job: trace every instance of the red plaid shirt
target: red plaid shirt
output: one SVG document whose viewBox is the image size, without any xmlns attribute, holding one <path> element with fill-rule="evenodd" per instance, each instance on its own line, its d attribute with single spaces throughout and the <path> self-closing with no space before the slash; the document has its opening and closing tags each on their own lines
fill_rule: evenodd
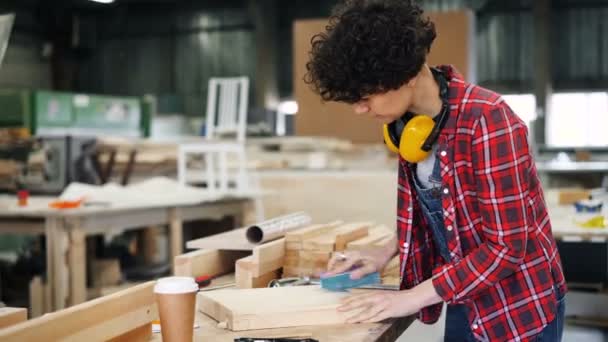
<svg viewBox="0 0 608 342">
<path fill-rule="evenodd" d="M 469 322 L 475 337 L 481 341 L 524 341 L 539 333 L 554 318 L 556 310 L 555 288 L 565 294 L 566 288 L 560 259 L 553 236 L 540 182 L 528 145 L 526 125 L 511 110 L 498 94 L 465 82 L 453 68 L 444 66 L 449 82 L 450 117 L 440 135 L 437 152 L 441 167 L 442 185 L 442 200 L 448 247 L 452 260 L 448 263 L 440 256 L 434 245 L 432 235 L 422 214 L 412 181 L 413 174 L 407 161 L 399 160 L 398 209 L 397 220 L 400 248 L 402 288 L 409 289 L 432 277 L 436 292 L 449 304 L 465 304 L 469 309 Z M 433 323 L 440 317 L 442 305 L 438 304 L 421 310 L 417 316 L 423 323 Z"/>
</svg>

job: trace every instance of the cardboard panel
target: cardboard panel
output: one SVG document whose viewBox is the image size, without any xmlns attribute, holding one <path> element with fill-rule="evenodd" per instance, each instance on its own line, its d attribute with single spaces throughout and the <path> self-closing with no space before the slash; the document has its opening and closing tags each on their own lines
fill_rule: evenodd
<svg viewBox="0 0 608 342">
<path fill-rule="evenodd" d="M 370 118 L 355 115 L 350 105 L 335 103 L 323 103 L 318 95 L 313 92 L 303 80 L 306 72 L 305 64 L 309 60 L 310 42 L 312 37 L 316 34 L 322 32 L 327 24 L 327 19 L 315 19 L 313 20 L 302 20 L 294 22 L 294 67 L 293 74 L 295 98 L 299 105 L 299 111 L 295 119 L 295 131 L 298 136 L 330 136 L 348 140 L 358 143 L 382 143 L 381 124 Z M 453 64 L 466 77 L 473 77 L 475 71 L 472 67 L 474 60 L 473 31 L 474 27 L 473 22 L 474 17 L 470 11 L 457 11 L 441 13 L 428 13 L 435 24 L 438 35 L 432 47 L 428 60 L 429 65 L 442 64 Z"/>
</svg>

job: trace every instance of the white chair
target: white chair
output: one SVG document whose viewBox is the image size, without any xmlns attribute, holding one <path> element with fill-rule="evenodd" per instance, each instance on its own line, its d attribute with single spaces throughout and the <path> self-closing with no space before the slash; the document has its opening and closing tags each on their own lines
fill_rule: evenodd
<svg viewBox="0 0 608 342">
<path fill-rule="evenodd" d="M 208 91 L 205 132 L 206 142 L 180 144 L 178 154 L 178 180 L 180 184 L 203 183 L 211 195 L 239 195 L 251 193 L 252 189 L 249 173 L 247 171 L 247 162 L 245 146 L 248 104 L 249 82 L 248 77 L 238 77 L 234 78 L 210 78 Z M 190 157 L 200 157 L 204 163 L 203 169 L 190 169 L 188 163 Z M 259 198 L 255 202 L 258 221 L 263 219 L 263 210 Z M 228 164 L 231 156 L 233 159 L 236 171 L 232 171 Z"/>
</svg>

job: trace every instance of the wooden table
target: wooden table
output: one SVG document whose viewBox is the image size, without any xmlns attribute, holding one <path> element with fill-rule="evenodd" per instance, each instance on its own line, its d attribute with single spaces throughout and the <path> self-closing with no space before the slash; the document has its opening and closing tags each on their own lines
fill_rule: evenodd
<svg viewBox="0 0 608 342">
<path fill-rule="evenodd" d="M 170 225 L 170 240 L 171 260 L 182 252 L 181 248 L 183 244 L 182 229 L 182 222 L 200 219 L 220 219 L 226 216 L 235 216 L 237 226 L 241 225 L 244 208 L 247 198 L 234 198 L 206 201 L 193 205 L 184 205 L 168 203 L 163 205 L 144 205 L 115 207 L 109 206 L 95 206 L 66 210 L 49 209 L 48 204 L 53 198 L 45 197 L 31 197 L 28 206 L 24 208 L 16 207 L 16 198 L 9 196 L 0 197 L 0 233 L 13 233 L 46 236 L 47 274 L 47 282 L 50 286 L 50 296 L 53 310 L 57 310 L 86 301 L 86 251 L 85 236 L 99 234 L 114 230 L 127 230 L 156 225 Z"/>
</svg>

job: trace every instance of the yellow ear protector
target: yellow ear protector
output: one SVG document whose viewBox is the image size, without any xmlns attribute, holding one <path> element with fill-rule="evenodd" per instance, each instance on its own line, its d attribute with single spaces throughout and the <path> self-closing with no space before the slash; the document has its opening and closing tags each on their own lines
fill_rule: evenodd
<svg viewBox="0 0 608 342">
<path fill-rule="evenodd" d="M 441 130 L 447 121 L 449 115 L 448 98 L 447 100 L 448 87 L 447 80 L 441 71 L 435 69 L 431 69 L 440 87 L 440 94 L 442 101 L 442 108 L 440 113 L 434 119 L 426 115 L 415 115 L 409 112 L 400 118 L 389 124 L 383 125 L 383 131 L 384 141 L 388 148 L 392 152 L 400 154 L 403 159 L 411 163 L 417 163 L 427 158 L 430 153 L 432 146 L 438 138 Z"/>
</svg>

